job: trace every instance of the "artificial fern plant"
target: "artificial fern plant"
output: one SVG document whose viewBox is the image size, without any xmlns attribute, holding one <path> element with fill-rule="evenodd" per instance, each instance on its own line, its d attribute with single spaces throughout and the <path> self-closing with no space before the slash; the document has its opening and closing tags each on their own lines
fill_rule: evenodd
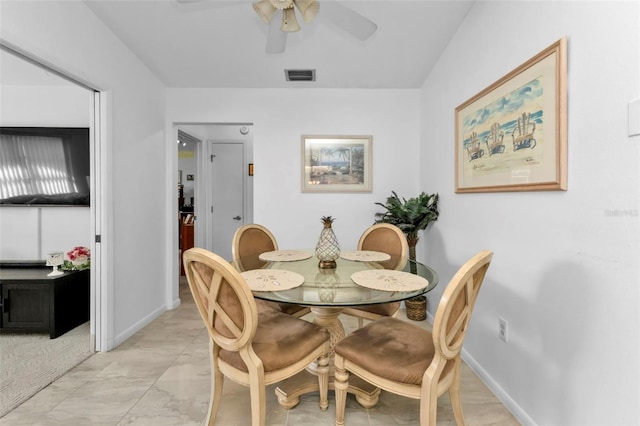
<svg viewBox="0 0 640 426">
<path fill-rule="evenodd" d="M 392 195 L 388 197 L 385 204 L 381 203 L 374 203 L 386 209 L 386 211 L 374 214 L 376 218 L 375 223 L 389 223 L 398 226 L 405 234 L 409 248 L 409 258 L 411 261 L 411 272 L 414 272 L 416 257 L 416 246 L 419 240 L 419 232 L 425 230 L 429 224 L 437 220 L 439 215 L 438 206 L 438 194 L 427 194 L 423 192 L 415 198 L 399 198 L 396 192 L 392 191 Z"/>
</svg>

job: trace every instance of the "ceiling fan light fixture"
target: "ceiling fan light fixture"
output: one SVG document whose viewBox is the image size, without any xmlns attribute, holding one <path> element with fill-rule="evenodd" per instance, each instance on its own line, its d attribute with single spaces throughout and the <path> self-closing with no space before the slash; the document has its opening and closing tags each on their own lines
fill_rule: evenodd
<svg viewBox="0 0 640 426">
<path fill-rule="evenodd" d="M 295 11 L 292 4 L 291 7 L 287 8 L 283 10 L 283 19 L 281 27 L 281 31 L 286 32 L 295 32 L 300 30 L 301 28 L 297 21 L 297 19 L 295 15 Z"/>
<path fill-rule="evenodd" d="M 293 0 L 268 0 L 269 2 L 274 8 L 283 10 L 289 8 L 293 6 Z"/>
<path fill-rule="evenodd" d="M 315 0 L 294 0 L 294 3 L 300 12 L 302 16 L 305 23 L 309 23 L 317 16 L 319 9 L 319 3 Z"/>
<path fill-rule="evenodd" d="M 271 22 L 271 19 L 276 10 L 272 5 L 269 0 L 261 0 L 261 1 L 253 3 L 253 8 L 262 21 L 268 24 Z"/>
</svg>

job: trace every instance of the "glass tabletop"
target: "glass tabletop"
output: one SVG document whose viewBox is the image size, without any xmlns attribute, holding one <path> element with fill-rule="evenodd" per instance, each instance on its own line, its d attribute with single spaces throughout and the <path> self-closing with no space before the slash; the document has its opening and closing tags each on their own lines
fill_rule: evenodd
<svg viewBox="0 0 640 426">
<path fill-rule="evenodd" d="M 438 283 L 438 275 L 433 269 L 421 263 L 408 261 L 403 271 L 414 273 L 426 279 L 429 283 L 427 287 L 416 291 L 390 291 L 369 289 L 356 284 L 351 278 L 352 273 L 372 269 L 383 269 L 379 263 L 353 261 L 340 258 L 336 261 L 337 265 L 336 269 L 319 269 L 318 260 L 314 255 L 307 259 L 294 261 L 261 261 L 257 255 L 239 259 L 232 263 L 236 269 L 242 272 L 257 269 L 280 269 L 298 273 L 304 277 L 304 283 L 300 286 L 292 289 L 281 291 L 253 291 L 254 297 L 275 302 L 314 306 L 348 306 L 386 303 L 400 301 L 424 294 L 436 287 Z"/>
</svg>

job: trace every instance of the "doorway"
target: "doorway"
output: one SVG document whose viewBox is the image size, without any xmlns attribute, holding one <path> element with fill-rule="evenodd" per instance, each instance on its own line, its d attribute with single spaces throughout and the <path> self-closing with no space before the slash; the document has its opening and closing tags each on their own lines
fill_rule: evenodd
<svg viewBox="0 0 640 426">
<path fill-rule="evenodd" d="M 53 340 L 43 339 L 37 334 L 20 334 L 20 341 L 27 342 L 19 347 L 14 344 L 5 346 L 21 351 L 17 357 L 9 357 L 17 363 L 22 359 L 44 359 L 46 362 L 32 363 L 26 368 L 16 365 L 4 365 L 3 374 L 10 370 L 16 375 L 10 381 L 4 376 L 2 382 L 20 384 L 15 397 L 9 397 L 14 391 L 3 388 L 6 399 L 14 407 L 39 390 L 83 360 L 97 350 L 106 350 L 101 344 L 103 317 L 99 296 L 100 290 L 101 252 L 95 237 L 100 234 L 101 184 L 100 178 L 101 120 L 104 101 L 99 92 L 7 45 L 0 44 L 1 84 L 3 88 L 3 114 L 1 124 L 8 127 L 64 127 L 89 128 L 90 153 L 89 182 L 91 197 L 91 207 L 18 207 L 2 211 L 4 219 L 10 218 L 8 226 L 32 230 L 25 238 L 7 239 L 6 244 L 12 245 L 8 251 L 3 244 L 0 248 L 15 255 L 8 257 L 20 263 L 43 260 L 49 251 L 67 251 L 73 248 L 70 242 L 61 242 L 57 230 L 61 223 L 50 229 L 46 217 L 54 216 L 61 220 L 72 218 L 76 224 L 81 223 L 83 227 L 74 243 L 92 248 L 92 267 L 90 273 L 89 321 L 67 332 Z M 13 409 L 9 404 L 0 406 L 0 418 L 6 409 Z M 28 372 L 28 377 L 19 378 L 23 372 Z M 32 356 L 22 351 L 33 351 Z"/>
<path fill-rule="evenodd" d="M 197 162 L 196 151 L 202 142 L 202 140 L 179 128 L 177 141 L 178 148 L 178 236 L 180 267 L 180 276 L 185 275 L 182 259 L 182 253 L 190 248 L 194 247 L 194 237 L 197 224 L 195 220 L 195 177 L 197 174 Z"/>
<path fill-rule="evenodd" d="M 244 224 L 253 222 L 253 176 L 249 176 L 249 164 L 253 165 L 253 126 L 249 123 L 180 123 L 174 125 L 176 136 L 182 131 L 203 142 L 193 144 L 193 153 L 196 169 L 193 179 L 194 185 L 194 203 L 193 207 L 195 219 L 194 245 L 217 253 L 226 259 L 231 260 L 231 244 L 233 235 L 238 227 Z M 182 172 L 183 185 L 187 183 L 187 173 Z M 179 167 L 175 174 L 179 178 Z M 180 157 L 177 165 L 180 167 Z"/>
</svg>

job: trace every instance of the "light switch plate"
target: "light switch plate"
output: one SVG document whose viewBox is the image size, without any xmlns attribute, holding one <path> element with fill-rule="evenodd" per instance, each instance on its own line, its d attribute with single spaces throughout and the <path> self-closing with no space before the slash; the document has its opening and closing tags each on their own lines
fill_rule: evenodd
<svg viewBox="0 0 640 426">
<path fill-rule="evenodd" d="M 640 135 L 640 98 L 635 100 L 629 102 L 628 115 L 629 113 L 628 124 L 628 132 L 629 136 L 633 136 Z"/>
</svg>

